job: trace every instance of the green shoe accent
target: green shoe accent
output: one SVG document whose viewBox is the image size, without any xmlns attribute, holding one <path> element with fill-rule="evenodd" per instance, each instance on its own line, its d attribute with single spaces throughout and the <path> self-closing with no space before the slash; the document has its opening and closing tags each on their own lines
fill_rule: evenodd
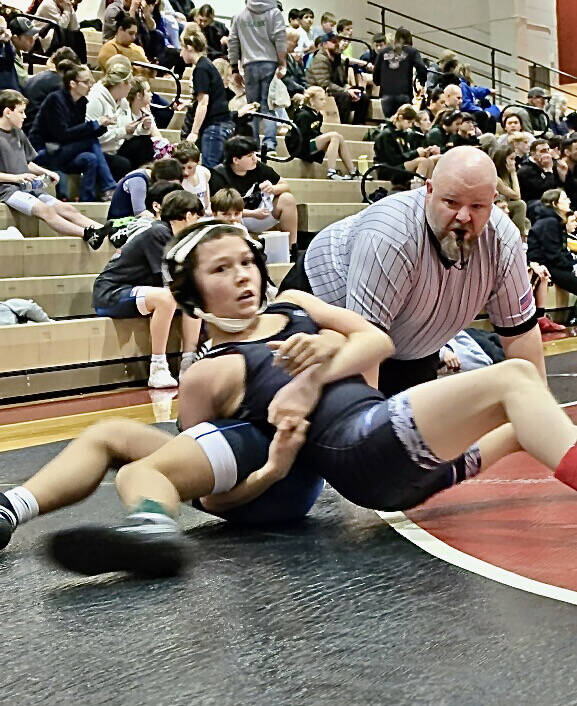
<svg viewBox="0 0 577 706">
<path fill-rule="evenodd" d="M 144 499 L 132 510 L 131 514 L 142 513 L 148 513 L 159 514 L 167 516 L 172 518 L 172 513 L 169 512 L 164 505 L 156 501 L 149 499 Z"/>
</svg>

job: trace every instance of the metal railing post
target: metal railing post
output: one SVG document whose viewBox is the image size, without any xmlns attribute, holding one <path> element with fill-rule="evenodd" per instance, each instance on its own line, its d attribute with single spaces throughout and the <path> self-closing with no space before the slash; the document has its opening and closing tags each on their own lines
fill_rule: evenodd
<svg viewBox="0 0 577 706">
<path fill-rule="evenodd" d="M 386 21 L 385 12 L 386 12 L 384 7 L 382 7 L 381 10 L 381 25 L 382 33 L 385 34 L 386 32 Z"/>
<path fill-rule="evenodd" d="M 491 88 L 495 89 L 496 85 L 496 50 L 493 48 L 491 48 L 491 72 L 492 84 Z M 494 93 L 492 95 L 492 101 L 494 105 L 495 103 L 496 97 Z"/>
</svg>

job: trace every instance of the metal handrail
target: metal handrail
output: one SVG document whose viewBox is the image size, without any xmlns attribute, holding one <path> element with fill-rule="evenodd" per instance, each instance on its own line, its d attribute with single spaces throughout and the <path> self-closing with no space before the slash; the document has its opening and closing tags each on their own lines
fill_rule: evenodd
<svg viewBox="0 0 577 706">
<path fill-rule="evenodd" d="M 498 52 L 507 56 L 514 57 L 511 53 L 506 51 L 463 36 L 441 27 L 432 24 L 422 20 L 415 20 L 415 18 L 409 15 L 391 9 L 371 0 L 367 0 L 368 4 L 379 8 L 383 12 L 388 11 L 407 19 L 417 21 L 421 24 L 444 33 L 480 46 L 491 51 Z"/>
<path fill-rule="evenodd" d="M 369 51 L 373 50 L 370 44 L 365 40 L 358 38 L 353 37 L 349 37 L 342 35 L 338 35 L 337 33 L 336 38 L 340 40 L 343 40 L 355 43 L 359 43 L 365 45 L 368 49 Z"/>
<path fill-rule="evenodd" d="M 570 78 L 577 82 L 577 76 L 574 75 L 555 68 L 544 65 L 532 59 L 529 59 L 525 57 L 519 56 L 518 58 L 531 64 L 535 66 L 541 67 L 560 75 Z"/>
<path fill-rule="evenodd" d="M 394 166 L 382 162 L 374 164 L 363 174 L 360 185 L 361 193 L 363 199 L 362 203 L 374 203 L 371 199 L 371 195 L 367 194 L 366 187 L 366 182 L 373 179 L 369 175 L 382 168 L 386 168 L 388 170 L 400 175 L 406 176 L 408 181 L 409 180 L 416 177 L 426 181 L 426 177 L 415 172 L 412 172 L 403 168 Z"/>
<path fill-rule="evenodd" d="M 258 112 L 252 112 L 247 114 L 247 116 L 269 120 L 278 123 L 289 125 L 295 132 L 298 139 L 296 152 L 300 151 L 302 144 L 302 134 L 296 124 L 290 120 L 271 115 Z M 260 159 L 265 165 L 268 160 L 280 163 L 286 163 L 295 159 L 290 154 L 286 157 L 270 156 L 267 147 L 263 142 L 261 149 Z"/>
<path fill-rule="evenodd" d="M 162 109 L 170 108 L 179 103 L 181 92 L 181 85 L 180 81 L 172 69 L 165 67 L 141 61 L 133 61 L 130 63 L 134 66 L 145 68 L 163 74 L 169 74 L 175 82 L 176 88 L 176 93 L 175 97 L 169 106 L 152 103 L 150 105 L 155 108 Z"/>
</svg>

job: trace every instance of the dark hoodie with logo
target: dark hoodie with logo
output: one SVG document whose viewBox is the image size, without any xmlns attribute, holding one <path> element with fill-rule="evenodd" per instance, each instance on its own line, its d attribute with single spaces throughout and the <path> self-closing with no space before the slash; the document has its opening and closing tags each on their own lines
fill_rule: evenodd
<svg viewBox="0 0 577 706">
<path fill-rule="evenodd" d="M 529 262 L 537 262 L 548 267 L 572 272 L 575 261 L 567 248 L 567 234 L 564 222 L 554 209 L 540 203 L 535 206 L 534 213 L 534 222 L 528 234 L 528 250 L 527 254 Z"/>
<path fill-rule="evenodd" d="M 230 65 L 238 65 L 241 61 L 243 65 L 255 62 L 278 62 L 278 54 L 287 51 L 286 30 L 282 12 L 278 9 L 276 0 L 247 0 L 245 8 L 237 15 L 233 19 L 230 32 L 228 49 Z"/>
</svg>

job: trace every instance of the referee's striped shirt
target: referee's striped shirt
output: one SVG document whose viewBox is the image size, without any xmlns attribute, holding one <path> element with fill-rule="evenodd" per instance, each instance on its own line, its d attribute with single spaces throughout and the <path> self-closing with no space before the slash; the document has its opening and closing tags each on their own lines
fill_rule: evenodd
<svg viewBox="0 0 577 706">
<path fill-rule="evenodd" d="M 520 335 L 536 324 L 536 313 L 519 231 L 506 214 L 494 206 L 489 221 L 471 254 L 466 269 L 444 268 L 427 229 L 425 214 L 425 188 L 392 195 L 373 204 L 357 215 L 346 218 L 322 230 L 312 241 L 305 258 L 305 269 L 314 293 L 326 302 L 353 310 L 389 332 L 395 345 L 395 359 L 422 358 L 438 350 L 457 333 L 468 325 L 485 306 L 497 334 L 504 336 Z"/>
</svg>

